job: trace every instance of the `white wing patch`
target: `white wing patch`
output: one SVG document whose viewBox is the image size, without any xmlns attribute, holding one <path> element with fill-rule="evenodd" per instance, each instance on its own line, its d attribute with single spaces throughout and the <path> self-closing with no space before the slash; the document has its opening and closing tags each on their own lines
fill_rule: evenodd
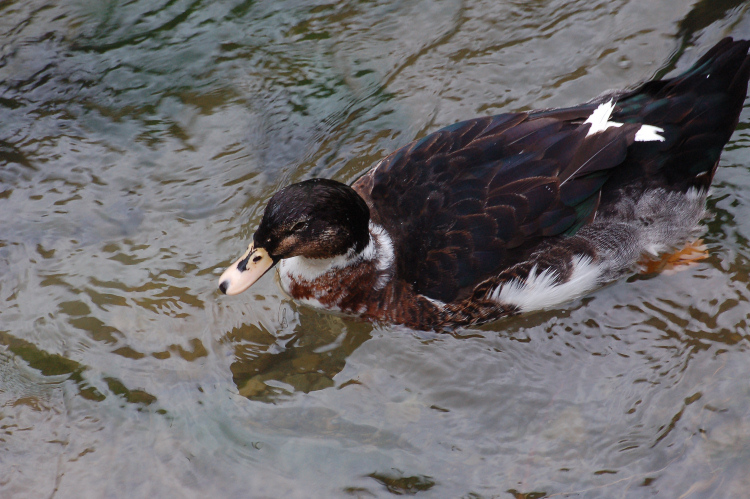
<svg viewBox="0 0 750 499">
<path fill-rule="evenodd" d="M 612 100 L 599 105 L 584 123 L 592 125 L 587 133 L 587 137 L 604 131 L 611 127 L 621 127 L 623 123 L 609 121 L 615 106 L 614 101 Z M 662 142 L 666 139 L 659 134 L 665 132 L 662 128 L 645 124 L 640 127 L 635 136 L 634 140 L 638 142 L 657 141 Z"/>
<path fill-rule="evenodd" d="M 513 305 L 519 308 L 521 312 L 546 309 L 564 303 L 597 287 L 600 273 L 600 266 L 594 263 L 590 257 L 580 255 L 573 258 L 573 273 L 568 281 L 558 283 L 556 273 L 547 269 L 540 272 L 534 266 L 526 280 L 522 281 L 515 279 L 499 286 L 491 292 L 489 298 L 499 303 Z"/>
<path fill-rule="evenodd" d="M 642 125 L 638 131 L 635 136 L 635 141 L 643 142 L 650 141 L 657 141 L 662 142 L 666 139 L 659 134 L 664 132 L 664 129 L 655 126 L 647 125 Z"/>
<path fill-rule="evenodd" d="M 609 119 L 615 106 L 613 100 L 608 101 L 610 102 L 603 103 L 598 106 L 591 115 L 583 124 L 592 124 L 586 136 L 590 136 L 597 133 L 602 132 L 611 127 L 619 127 L 624 124 L 610 121 Z"/>
</svg>

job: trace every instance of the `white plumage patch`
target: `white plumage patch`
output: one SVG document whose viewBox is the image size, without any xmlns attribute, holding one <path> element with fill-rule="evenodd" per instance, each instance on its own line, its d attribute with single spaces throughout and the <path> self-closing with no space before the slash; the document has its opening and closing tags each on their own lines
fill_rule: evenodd
<svg viewBox="0 0 750 499">
<path fill-rule="evenodd" d="M 642 125 L 638 131 L 635 136 L 635 141 L 643 142 L 650 141 L 657 141 L 662 142 L 666 139 L 659 134 L 665 132 L 662 128 L 650 125 Z"/>
<path fill-rule="evenodd" d="M 586 136 L 590 136 L 597 133 L 602 132 L 611 127 L 619 127 L 624 124 L 610 121 L 609 119 L 615 106 L 613 100 L 608 101 L 610 102 L 603 103 L 598 106 L 591 115 L 583 124 L 590 124 L 591 126 Z"/>
<path fill-rule="evenodd" d="M 372 239 L 375 239 L 376 245 L 373 247 L 374 255 L 377 259 L 376 264 L 376 268 L 381 271 L 389 268 L 392 264 L 395 258 L 392 240 L 390 236 L 383 227 L 370 222 L 369 226 L 369 230 L 372 237 L 369 247 L 373 245 Z M 363 253 L 363 254 L 367 252 L 367 248 Z M 364 259 L 373 259 L 371 257 Z"/>
<path fill-rule="evenodd" d="M 614 100 L 600 104 L 583 124 L 590 124 L 591 126 L 586 136 L 590 136 L 604 131 L 611 127 L 621 127 L 623 123 L 609 121 L 615 106 Z M 643 124 L 636 133 L 634 140 L 638 142 L 656 141 L 663 142 L 665 138 L 659 134 L 665 132 L 661 127 Z"/>
<path fill-rule="evenodd" d="M 587 256 L 576 256 L 573 261 L 573 271 L 570 279 L 564 282 L 557 282 L 556 272 L 546 269 L 539 272 L 536 267 L 532 268 L 527 279 L 522 281 L 515 279 L 499 286 L 490 294 L 490 298 L 499 303 L 517 306 L 521 312 L 546 309 L 563 303 L 594 289 L 598 284 L 598 278 L 600 274 L 600 266 L 596 264 Z"/>
<path fill-rule="evenodd" d="M 299 256 L 281 260 L 278 265 L 282 286 L 286 289 L 290 288 L 290 279 L 311 282 L 334 269 L 342 269 L 361 262 L 375 260 L 376 268 L 381 271 L 387 270 L 392 264 L 395 257 L 391 238 L 383 228 L 371 222 L 369 226 L 371 237 L 369 243 L 362 252 L 358 253 L 352 248 L 345 254 L 330 258 L 313 259 Z M 376 285 L 382 288 L 389 279 L 381 284 L 382 276 Z"/>
<path fill-rule="evenodd" d="M 310 282 L 330 271 L 334 269 L 343 268 L 361 260 L 361 254 L 355 254 L 353 247 L 347 254 L 331 258 L 322 258 L 318 259 L 299 256 L 281 260 L 279 263 L 279 271 L 283 281 L 286 276 Z"/>
<path fill-rule="evenodd" d="M 341 312 L 341 308 L 336 305 L 323 305 L 318 299 L 314 298 L 298 298 L 297 301 L 313 308 L 323 309 L 335 312 Z"/>
<path fill-rule="evenodd" d="M 374 255 L 376 267 L 380 274 L 375 284 L 375 290 L 379 290 L 383 289 L 392 277 L 393 272 L 390 270 L 395 259 L 393 244 L 391 237 L 384 228 L 370 222 L 369 229 L 371 236 L 371 244 L 374 239 L 376 243 L 374 249 L 375 253 Z"/>
</svg>

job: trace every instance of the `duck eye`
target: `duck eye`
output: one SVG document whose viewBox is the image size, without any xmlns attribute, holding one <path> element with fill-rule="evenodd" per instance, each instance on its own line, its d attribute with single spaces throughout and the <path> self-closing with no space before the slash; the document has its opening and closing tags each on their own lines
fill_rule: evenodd
<svg viewBox="0 0 750 499">
<path fill-rule="evenodd" d="M 307 227 L 308 223 L 307 221 L 299 221 L 292 226 L 291 232 L 294 232 L 303 230 Z"/>
</svg>

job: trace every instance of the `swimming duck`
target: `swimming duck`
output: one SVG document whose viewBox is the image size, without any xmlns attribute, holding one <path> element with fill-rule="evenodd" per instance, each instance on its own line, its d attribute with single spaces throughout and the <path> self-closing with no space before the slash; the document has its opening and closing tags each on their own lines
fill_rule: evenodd
<svg viewBox="0 0 750 499">
<path fill-rule="evenodd" d="M 362 316 L 369 320 L 403 324 L 413 328 L 438 330 L 487 322 L 509 315 L 556 306 L 634 270 L 643 258 L 675 250 L 694 239 L 705 210 L 705 199 L 722 150 L 738 123 L 750 76 L 749 42 L 724 39 L 706 53 L 691 69 L 676 78 L 650 81 L 631 91 L 613 94 L 576 107 L 482 117 L 445 127 L 392 153 L 350 186 L 333 180 L 313 179 L 287 186 L 271 197 L 249 249 L 218 279 L 222 293 L 240 294 L 276 265 L 282 287 L 291 297 L 310 305 Z"/>
</svg>

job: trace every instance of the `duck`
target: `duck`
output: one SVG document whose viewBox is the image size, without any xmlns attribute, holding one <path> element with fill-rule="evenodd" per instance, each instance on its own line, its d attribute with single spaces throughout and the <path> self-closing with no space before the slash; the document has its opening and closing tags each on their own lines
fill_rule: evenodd
<svg viewBox="0 0 750 499">
<path fill-rule="evenodd" d="M 281 287 L 293 299 L 318 308 L 358 316 L 367 321 L 440 331 L 481 324 L 513 315 L 555 307 L 638 270 L 644 258 L 672 253 L 694 241 L 706 216 L 706 197 L 723 149 L 736 128 L 746 95 L 750 73 L 749 41 L 727 37 L 711 48 L 688 70 L 674 78 L 650 80 L 631 90 L 610 93 L 575 107 L 500 114 L 467 120 L 442 128 L 391 153 L 350 185 L 318 177 L 283 187 L 270 198 L 248 249 L 220 275 L 219 291 L 231 296 L 245 291 L 273 268 L 277 268 Z"/>
</svg>

